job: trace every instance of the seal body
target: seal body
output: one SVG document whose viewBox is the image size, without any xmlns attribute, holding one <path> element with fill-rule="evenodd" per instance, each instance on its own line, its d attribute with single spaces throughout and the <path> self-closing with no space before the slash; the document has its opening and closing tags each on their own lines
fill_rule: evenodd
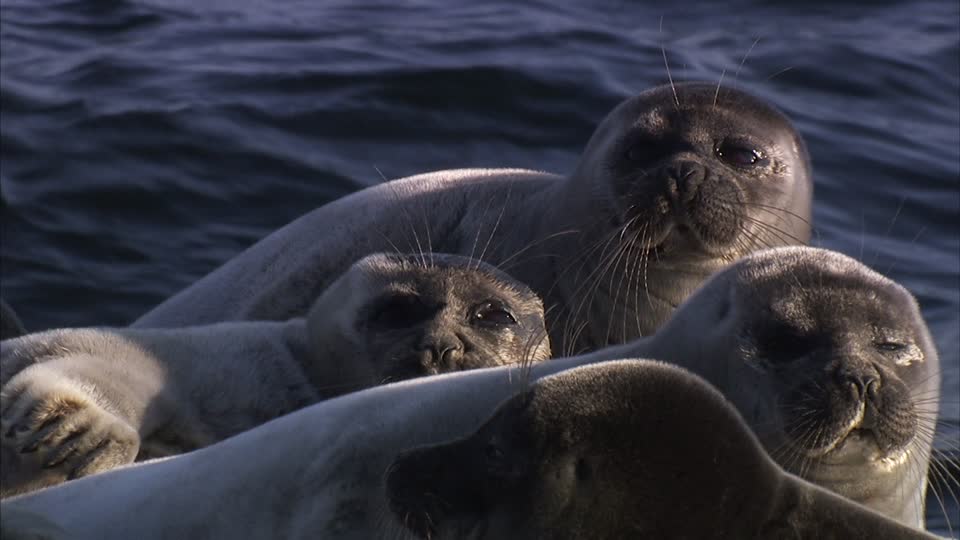
<svg viewBox="0 0 960 540">
<path fill-rule="evenodd" d="M 530 389 L 529 383 L 580 366 L 627 358 L 656 358 L 701 369 L 711 375 L 699 362 L 710 354 L 716 371 L 732 369 L 727 362 L 741 351 L 736 329 L 757 319 L 758 313 L 736 308 L 733 300 L 756 289 L 753 308 L 773 309 L 792 293 L 790 287 L 758 287 L 760 277 L 773 283 L 791 284 L 804 267 L 822 267 L 825 275 L 849 276 L 850 287 L 882 294 L 891 288 L 889 280 L 873 279 L 856 263 L 833 265 L 842 256 L 814 248 L 781 248 L 751 255 L 715 277 L 680 307 L 673 320 L 655 335 L 584 355 L 524 366 L 510 365 L 405 381 L 341 396 L 283 417 L 209 447 L 177 457 L 137 465 L 89 477 L 1 503 L 6 507 L 41 513 L 79 538 L 188 536 L 269 538 L 278 537 L 370 538 L 415 535 L 393 511 L 384 479 L 399 453 L 466 437 L 476 432 L 502 402 Z M 753 431 L 763 427 L 751 419 L 752 409 L 742 409 L 730 388 L 720 387 Z M 809 305 L 834 306 L 840 291 L 826 287 L 824 295 L 812 295 Z M 846 469 L 867 485 L 870 475 L 881 475 L 866 459 L 862 467 Z M 922 445 L 911 456 L 913 467 L 925 467 Z M 637 409 L 632 412 L 651 421 L 663 415 Z M 767 347 L 769 334 L 756 334 L 755 343 Z M 569 410 L 567 403 L 555 402 L 558 416 Z M 597 390 L 597 403 L 608 402 L 608 396 Z M 664 420 L 660 431 L 672 431 L 675 426 Z M 583 398 L 578 404 L 588 410 L 592 400 Z M 801 281 L 816 290 L 820 281 Z M 915 326 L 901 328 L 905 333 L 918 332 Z M 816 511 L 829 513 L 833 502 Z M 906 482 L 901 493 L 910 493 L 911 483 Z M 901 498 L 905 506 L 912 504 L 910 496 Z M 153 504 L 157 497 L 163 497 L 164 506 Z M 877 476 L 886 482 L 895 476 Z M 722 437 L 711 432 L 701 437 Z M 629 438 L 629 430 L 618 431 Z"/>
<path fill-rule="evenodd" d="M 574 170 L 565 176 L 516 169 L 452 170 L 419 175 L 372 187 L 326 205 L 283 227 L 139 319 L 135 326 L 178 326 L 241 319 L 281 320 L 306 313 L 311 298 L 340 274 L 350 263 L 368 253 L 393 249 L 439 251 L 477 257 L 507 271 L 541 295 L 548 310 L 548 325 L 555 354 L 571 355 L 652 333 L 707 276 L 747 253 L 768 246 L 806 243 L 810 237 L 811 171 L 804 143 L 789 121 L 770 104 L 737 90 L 698 83 L 653 88 L 621 103 L 597 127 Z"/>
<path fill-rule="evenodd" d="M 909 539 L 930 537 L 782 471 L 768 456 L 735 409 L 704 380 L 675 366 L 647 361 L 615 361 L 572 369 L 538 380 L 530 389 L 505 401 L 485 424 L 467 438 L 405 452 L 391 465 L 385 483 L 393 515 L 420 538 L 540 538 L 544 539 L 699 538 L 775 539 L 780 538 Z"/>
<path fill-rule="evenodd" d="M 318 401 L 390 381 L 505 364 L 538 362 L 550 356 L 541 302 L 531 290 L 496 268 L 466 257 L 434 254 L 374 254 L 361 259 L 329 286 L 315 302 L 307 318 L 281 322 L 233 322 L 174 329 L 67 329 L 35 334 L 5 342 L 0 350 L 2 472 L 0 494 L 6 496 L 88 475 L 139 460 L 184 452 L 208 445 Z"/>
</svg>

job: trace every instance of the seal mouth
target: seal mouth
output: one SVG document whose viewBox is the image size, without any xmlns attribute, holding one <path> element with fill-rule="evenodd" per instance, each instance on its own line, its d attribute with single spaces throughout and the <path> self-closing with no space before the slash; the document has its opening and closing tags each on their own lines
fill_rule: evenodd
<svg viewBox="0 0 960 540">
<path fill-rule="evenodd" d="M 671 163 L 644 174 L 633 182 L 628 205 L 622 213 L 622 220 L 646 250 L 664 254 L 675 251 L 684 253 L 699 252 L 712 256 L 722 255 L 734 245 L 743 228 L 743 196 L 736 180 L 724 174 L 719 174 L 700 164 L 683 162 L 679 165 Z M 696 175 L 684 171 L 683 166 L 697 170 Z M 691 181 L 690 176 L 696 176 L 696 181 Z M 659 185 L 659 190 L 650 188 Z"/>
<path fill-rule="evenodd" d="M 829 451 L 803 449 L 800 454 L 809 460 L 816 460 L 818 467 L 838 467 L 859 466 L 866 463 L 877 472 L 887 472 L 892 471 L 904 465 L 910 459 L 911 451 L 909 446 L 889 451 L 884 451 L 872 431 L 865 429 L 855 428 L 836 440 Z"/>
<path fill-rule="evenodd" d="M 892 468 L 906 461 L 909 456 L 911 438 L 902 444 L 892 445 L 883 445 L 883 436 L 875 431 L 876 428 L 866 425 L 868 405 L 861 403 L 856 413 L 841 427 L 833 431 L 833 436 L 818 440 L 814 439 L 812 444 L 802 444 L 804 440 L 810 438 L 802 434 L 798 436 L 788 434 L 789 445 L 806 459 L 816 460 L 827 465 L 845 465 L 854 462 L 861 463 L 865 461 L 872 463 L 881 468 Z"/>
</svg>

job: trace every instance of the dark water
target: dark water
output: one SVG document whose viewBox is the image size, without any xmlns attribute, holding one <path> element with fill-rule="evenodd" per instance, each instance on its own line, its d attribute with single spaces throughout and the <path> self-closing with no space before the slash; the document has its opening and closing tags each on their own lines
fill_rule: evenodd
<svg viewBox="0 0 960 540">
<path fill-rule="evenodd" d="M 57 326 L 125 324 L 280 225 L 334 198 L 387 177 L 464 166 L 513 166 L 568 172 L 597 122 L 621 98 L 668 79 L 660 47 L 663 43 L 675 79 L 721 79 L 770 99 L 792 117 L 808 141 L 815 167 L 817 243 L 853 255 L 906 285 L 918 297 L 939 346 L 943 365 L 942 450 L 960 447 L 960 99 L 960 9 L 955 1 L 820 2 L 797 7 L 785 2 L 734 1 L 645 8 L 626 1 L 581 2 L 579 8 L 556 8 L 545 2 L 391 1 L 262 2 L 250 0 L 51 1 L 3 0 L 0 4 L 0 185 L 2 189 L 2 295 L 15 306 L 31 330 Z M 960 522 L 955 499 L 948 513 L 955 528 Z M 930 523 L 945 532 L 942 511 Z"/>
</svg>

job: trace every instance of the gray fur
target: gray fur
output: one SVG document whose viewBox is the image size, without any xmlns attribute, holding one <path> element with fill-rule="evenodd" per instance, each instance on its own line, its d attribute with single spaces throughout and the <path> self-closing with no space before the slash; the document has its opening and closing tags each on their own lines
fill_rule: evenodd
<svg viewBox="0 0 960 540">
<path fill-rule="evenodd" d="M 404 537 L 403 523 L 390 513 L 383 476 L 400 452 L 465 437 L 476 431 L 503 401 L 530 388 L 528 383 L 567 369 L 616 359 L 655 358 L 686 366 L 709 380 L 728 369 L 741 344 L 730 341 L 736 330 L 759 315 L 730 301 L 757 289 L 756 306 L 774 306 L 792 292 L 788 287 L 758 287 L 757 278 L 785 285 L 802 276 L 820 277 L 808 269 L 823 268 L 827 278 L 835 267 L 855 287 L 883 294 L 907 294 L 903 289 L 844 256 L 814 248 L 781 248 L 751 255 L 714 278 L 681 307 L 671 323 L 656 335 L 582 356 L 535 364 L 530 367 L 507 366 L 401 382 L 343 396 L 281 418 L 197 452 L 77 480 L 32 495 L 3 501 L 2 506 L 42 512 L 79 538 L 184 537 L 202 533 L 209 537 L 286 538 L 351 538 Z M 918 313 L 906 313 L 900 328 L 922 342 L 930 337 Z M 720 388 L 755 432 L 759 429 L 751 410 L 742 410 L 733 379 Z M 823 295 L 812 295 L 815 304 L 829 308 L 839 297 L 837 288 L 827 287 Z M 912 467 L 925 468 L 924 447 L 918 443 Z M 866 481 L 877 472 L 866 467 L 852 471 Z M 814 292 L 819 286 L 819 280 L 801 281 L 798 286 Z M 921 347 L 929 366 L 935 365 L 935 352 Z M 719 361 L 705 366 L 703 351 L 708 351 Z M 556 404 L 559 415 L 567 404 Z M 164 505 L 154 504 L 162 496 Z M 905 492 L 913 489 L 907 481 Z"/>
<path fill-rule="evenodd" d="M 528 390 L 504 402 L 484 425 L 469 437 L 402 453 L 392 464 L 385 480 L 393 515 L 419 537 L 438 540 L 470 537 L 478 540 L 510 538 L 573 539 L 671 538 L 730 539 L 830 538 L 852 540 L 933 538 L 786 473 L 772 461 L 737 411 L 708 382 L 678 367 L 647 361 L 615 361 L 571 369 L 539 380 Z"/>
<path fill-rule="evenodd" d="M 681 310 L 658 334 L 658 341 L 669 345 L 660 356 L 700 375 L 723 392 L 752 427 L 768 450 L 787 470 L 912 526 L 923 526 L 927 475 L 940 395 L 939 357 L 915 299 L 906 289 L 851 258 L 835 252 L 805 248 L 781 248 L 747 259 L 711 280 L 702 290 L 700 305 L 711 305 L 711 310 Z M 859 395 L 850 382 L 867 376 L 877 381 L 876 388 Z M 689 328 L 701 328 L 699 339 L 689 339 Z M 899 350 L 883 350 L 889 344 L 899 345 Z"/>
<path fill-rule="evenodd" d="M 706 277 L 745 254 L 767 246 L 803 244 L 809 240 L 812 179 L 805 145 L 787 118 L 761 99 L 710 83 L 676 84 L 677 107 L 670 86 L 655 87 L 621 103 L 598 126 L 575 169 L 567 176 L 517 169 L 463 169 L 423 174 L 375 186 L 322 206 L 281 228 L 137 320 L 135 326 L 181 326 L 231 320 L 283 320 L 306 313 L 312 293 L 318 293 L 355 260 L 368 253 L 394 249 L 436 251 L 479 257 L 527 283 L 545 302 L 551 339 L 557 354 L 571 355 L 651 334 Z M 764 157 L 756 166 L 729 165 L 724 144 L 750 140 Z"/>
<path fill-rule="evenodd" d="M 281 322 L 233 322 L 174 329 L 112 328 L 55 330 L 22 337 L 0 345 L 0 447 L 4 456 L 0 477 L 0 496 L 10 496 L 145 459 L 179 453 L 201 448 L 318 401 L 392 380 L 520 362 L 542 361 L 551 355 L 540 300 L 527 287 L 491 266 L 464 257 L 436 254 L 421 256 L 373 254 L 357 262 L 316 300 L 308 318 Z M 382 296 L 389 299 L 400 292 L 417 300 L 418 312 L 397 327 L 369 328 L 370 311 Z M 495 325 L 475 323 L 470 317 L 491 298 L 515 319 L 515 324 Z M 61 455 L 68 447 L 76 452 L 69 458 Z M 446 350 L 436 354 L 438 343 Z"/>
</svg>

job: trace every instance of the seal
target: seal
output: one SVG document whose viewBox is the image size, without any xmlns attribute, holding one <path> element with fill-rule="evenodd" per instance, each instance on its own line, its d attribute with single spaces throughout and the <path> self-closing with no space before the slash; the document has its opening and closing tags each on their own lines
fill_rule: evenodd
<svg viewBox="0 0 960 540">
<path fill-rule="evenodd" d="M 777 538 L 916 539 L 935 537 L 910 528 L 784 472 L 768 455 L 734 408 L 708 382 L 678 367 L 648 361 L 615 361 L 572 369 L 541 379 L 528 390 L 505 401 L 485 424 L 467 438 L 405 452 L 390 467 L 385 483 L 393 515 L 420 538 L 455 539 L 548 538 L 552 539 L 695 538 L 773 539 Z"/>
<path fill-rule="evenodd" d="M 328 538 L 379 538 L 405 529 L 391 511 L 384 479 L 387 470 L 401 452 L 470 436 L 506 400 L 529 389 L 528 383 L 573 368 L 617 359 L 650 358 L 699 367 L 709 376 L 730 368 L 728 360 L 738 356 L 745 335 L 759 348 L 776 348 L 777 333 L 742 333 L 738 329 L 754 327 L 762 314 L 784 307 L 794 291 L 809 290 L 808 302 L 796 305 L 798 315 L 806 311 L 827 312 L 858 290 L 878 299 L 906 294 L 903 289 L 844 256 L 816 248 L 782 248 L 752 254 L 710 280 L 679 308 L 671 321 L 655 335 L 587 354 L 524 366 L 510 365 L 403 381 L 337 397 L 277 419 L 211 446 L 172 458 L 130 466 L 4 501 L 0 509 L 13 508 L 39 513 L 80 538 L 189 537 L 193 536 L 267 538 L 310 535 Z M 904 482 L 898 501 L 909 508 L 915 501 L 906 466 L 879 469 L 869 454 L 840 470 L 866 487 Z M 926 362 L 935 377 L 936 356 L 921 318 L 906 314 L 886 321 L 894 327 L 879 326 L 921 345 L 914 363 Z M 925 470 L 929 448 L 919 428 L 917 442 L 910 445 L 906 460 L 917 470 Z M 763 431 L 751 409 L 740 410 L 744 400 L 731 400 L 753 431 Z M 932 425 L 934 415 L 914 404 L 920 425 Z M 796 465 L 777 452 L 772 456 L 788 469 Z M 852 319 L 848 331 L 873 332 L 873 328 L 858 327 Z M 848 337 L 826 333 L 842 347 Z M 888 492 L 876 490 L 877 501 L 887 500 Z M 702 365 L 710 353 L 713 373 Z M 740 298 L 752 298 L 751 310 L 741 302 Z M 720 385 L 724 393 L 732 395 L 736 390 Z M 228 499 L 230 506 L 209 506 Z M 739 379 L 745 388 L 753 379 Z M 787 286 L 800 278 L 796 289 Z M 822 266 L 822 272 L 805 271 Z"/>
<path fill-rule="evenodd" d="M 498 267 L 530 286 L 544 301 L 554 354 L 571 355 L 651 334 L 709 275 L 748 253 L 764 247 L 808 243 L 810 236 L 812 182 L 810 164 L 803 140 L 786 117 L 767 102 L 738 90 L 704 82 L 655 87 L 619 104 L 596 128 L 574 170 L 566 176 L 516 169 L 472 169 L 432 172 L 378 185 L 324 205 L 280 229 L 135 321 L 135 327 L 181 326 L 231 320 L 281 320 L 305 314 L 311 299 L 340 273 L 360 256 L 404 246 L 477 257 Z"/>
<path fill-rule="evenodd" d="M 845 255 L 821 249 L 780 248 L 750 257 L 710 282 L 697 304 L 712 305 L 714 309 L 682 310 L 658 333 L 658 343 L 669 344 L 658 357 L 693 371 L 721 390 L 742 414 L 772 456 L 789 471 L 913 527 L 923 527 L 928 468 L 937 419 L 940 389 L 939 357 L 915 298 L 903 287 Z M 690 328 L 701 329 L 697 339 L 690 339 Z"/>
<path fill-rule="evenodd" d="M 391 381 L 518 362 L 537 362 L 550 357 L 541 301 L 532 291 L 503 272 L 480 261 L 447 254 L 373 254 L 357 262 L 316 300 L 307 318 L 281 322 L 237 322 L 177 329 L 74 329 L 39 333 L 4 343 L 0 363 L 3 385 L 0 394 L 0 448 L 5 453 L 0 478 L 0 495 L 7 496 L 107 470 L 138 460 L 180 453 L 208 445 L 282 415 L 324 399 Z"/>
<path fill-rule="evenodd" d="M 0 341 L 17 337 L 26 333 L 25 328 L 14 310 L 4 300 L 0 299 Z"/>
</svg>

